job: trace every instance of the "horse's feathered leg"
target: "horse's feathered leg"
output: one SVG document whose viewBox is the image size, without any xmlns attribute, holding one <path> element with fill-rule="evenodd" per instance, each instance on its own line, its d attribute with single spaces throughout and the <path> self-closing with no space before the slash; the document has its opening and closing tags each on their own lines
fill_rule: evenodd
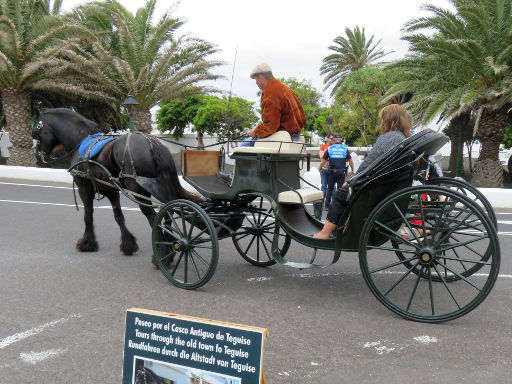
<svg viewBox="0 0 512 384">
<path fill-rule="evenodd" d="M 125 224 L 125 220 L 124 215 L 121 208 L 119 191 L 115 190 L 111 190 L 104 193 L 104 194 L 109 200 L 111 204 L 113 209 L 114 217 L 119 226 L 121 233 L 121 238 L 120 249 L 123 254 L 128 256 L 138 251 L 138 247 L 136 239 L 133 235 L 127 228 Z"/>
<path fill-rule="evenodd" d="M 78 178 L 75 181 L 78 187 L 79 194 L 84 205 L 84 217 L 85 229 L 83 237 L 77 241 L 76 248 L 81 252 L 95 252 L 99 249 L 95 236 L 93 222 L 93 208 L 94 190 L 91 182 Z"/>
</svg>

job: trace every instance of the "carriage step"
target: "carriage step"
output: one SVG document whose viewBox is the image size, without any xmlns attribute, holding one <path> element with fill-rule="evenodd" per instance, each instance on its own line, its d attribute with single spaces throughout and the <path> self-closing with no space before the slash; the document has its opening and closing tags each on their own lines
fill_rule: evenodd
<svg viewBox="0 0 512 384">
<path fill-rule="evenodd" d="M 279 203 L 294 204 L 309 203 L 317 200 L 321 200 L 323 197 L 323 191 L 311 188 L 302 188 L 304 189 L 291 190 L 279 193 L 278 199 Z"/>
</svg>

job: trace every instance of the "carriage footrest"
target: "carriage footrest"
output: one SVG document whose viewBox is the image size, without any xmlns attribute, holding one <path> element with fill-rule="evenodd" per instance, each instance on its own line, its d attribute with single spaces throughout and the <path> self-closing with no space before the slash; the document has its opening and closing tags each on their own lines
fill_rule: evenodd
<svg viewBox="0 0 512 384">
<path fill-rule="evenodd" d="M 301 188 L 303 189 L 292 190 L 279 193 L 278 199 L 279 203 L 296 204 L 307 203 L 323 199 L 323 191 L 311 188 Z"/>
</svg>

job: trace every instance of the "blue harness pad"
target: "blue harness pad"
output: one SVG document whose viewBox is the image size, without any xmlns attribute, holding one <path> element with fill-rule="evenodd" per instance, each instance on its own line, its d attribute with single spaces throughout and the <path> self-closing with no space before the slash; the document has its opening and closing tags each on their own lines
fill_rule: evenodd
<svg viewBox="0 0 512 384">
<path fill-rule="evenodd" d="M 79 152 L 80 156 L 84 159 L 88 158 L 90 159 L 96 157 L 103 148 L 107 143 L 116 139 L 113 137 L 108 136 L 104 137 L 103 133 L 96 133 L 85 138 L 81 143 L 79 147 Z"/>
</svg>

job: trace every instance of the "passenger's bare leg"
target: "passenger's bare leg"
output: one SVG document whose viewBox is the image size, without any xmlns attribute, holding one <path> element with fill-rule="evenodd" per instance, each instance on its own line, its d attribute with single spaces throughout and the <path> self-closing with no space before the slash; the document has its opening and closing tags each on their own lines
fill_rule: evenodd
<svg viewBox="0 0 512 384">
<path fill-rule="evenodd" d="M 314 238 L 329 238 L 329 237 L 333 231 L 337 228 L 337 225 L 326 220 L 323 227 L 321 231 L 313 235 Z"/>
</svg>

